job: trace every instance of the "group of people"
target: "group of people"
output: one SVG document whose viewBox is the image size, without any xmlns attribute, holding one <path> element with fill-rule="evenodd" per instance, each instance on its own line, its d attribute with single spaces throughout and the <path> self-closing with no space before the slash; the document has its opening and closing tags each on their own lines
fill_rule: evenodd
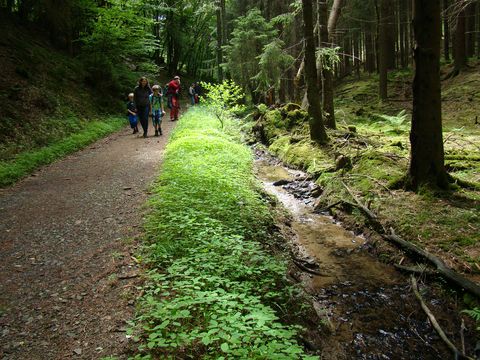
<svg viewBox="0 0 480 360">
<path fill-rule="evenodd" d="M 166 98 L 167 105 L 170 110 L 170 120 L 174 121 L 178 120 L 180 108 L 180 95 L 181 89 L 179 76 L 175 76 L 163 89 L 158 85 L 154 85 L 150 87 L 147 77 L 141 77 L 133 92 L 128 95 L 127 112 L 130 124 L 134 134 L 138 133 L 138 121 L 140 122 L 143 132 L 143 137 L 146 138 L 147 136 L 149 121 L 149 116 L 151 116 L 153 125 L 155 129 L 155 136 L 162 135 L 161 125 L 163 117 L 166 113 L 164 108 L 165 98 Z"/>
<path fill-rule="evenodd" d="M 191 102 L 192 107 L 193 106 L 196 104 L 198 104 L 200 96 L 201 96 L 202 89 L 199 83 L 198 82 L 196 83 L 192 83 L 188 91 Z"/>
</svg>

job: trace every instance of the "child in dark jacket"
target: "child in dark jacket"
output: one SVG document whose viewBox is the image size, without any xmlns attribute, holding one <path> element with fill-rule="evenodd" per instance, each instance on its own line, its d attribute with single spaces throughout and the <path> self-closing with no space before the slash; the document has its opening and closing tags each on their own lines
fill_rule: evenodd
<svg viewBox="0 0 480 360">
<path fill-rule="evenodd" d="M 133 129 L 133 134 L 137 133 L 139 131 L 138 130 L 137 109 L 134 101 L 134 95 L 135 94 L 131 93 L 128 96 L 127 109 L 127 113 L 131 128 Z"/>
</svg>

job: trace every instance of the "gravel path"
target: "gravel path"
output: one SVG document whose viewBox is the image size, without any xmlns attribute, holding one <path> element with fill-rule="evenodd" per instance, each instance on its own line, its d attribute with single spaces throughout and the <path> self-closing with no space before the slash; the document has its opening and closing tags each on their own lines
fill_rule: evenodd
<svg viewBox="0 0 480 360">
<path fill-rule="evenodd" d="M 135 245 L 135 239 L 140 233 L 149 184 L 155 179 L 168 135 L 174 123 L 164 120 L 164 136 L 145 139 L 132 135 L 129 128 L 97 142 L 86 149 L 44 168 L 11 188 L 0 190 L 0 353 L 0 359 L 97 359 L 112 354 L 124 359 L 133 345 L 125 336 L 126 323 L 133 315 L 133 300 L 139 280 L 135 260 L 131 255 Z"/>
</svg>

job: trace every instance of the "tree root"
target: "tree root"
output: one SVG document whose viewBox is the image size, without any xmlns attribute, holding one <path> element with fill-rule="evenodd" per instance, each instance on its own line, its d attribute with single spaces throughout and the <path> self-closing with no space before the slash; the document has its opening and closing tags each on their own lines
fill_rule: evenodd
<svg viewBox="0 0 480 360">
<path fill-rule="evenodd" d="M 460 69 L 456 68 L 453 69 L 453 70 L 442 79 L 442 81 L 445 80 L 447 80 L 455 77 L 459 75 L 460 73 Z"/>
<path fill-rule="evenodd" d="M 480 190 L 480 184 L 463 180 L 462 180 L 447 173 L 448 181 L 451 183 L 457 184 L 460 187 L 472 190 Z"/>
<path fill-rule="evenodd" d="M 412 286 L 414 293 L 420 304 L 423 310 L 426 314 L 430 321 L 432 325 L 440 337 L 449 348 L 453 351 L 455 355 L 455 359 L 460 359 L 458 358 L 474 360 L 473 358 L 465 356 L 465 354 L 461 353 L 455 346 L 448 338 L 438 323 L 435 317 L 428 307 L 425 303 L 419 291 L 416 278 L 413 275 L 411 278 Z"/>
</svg>

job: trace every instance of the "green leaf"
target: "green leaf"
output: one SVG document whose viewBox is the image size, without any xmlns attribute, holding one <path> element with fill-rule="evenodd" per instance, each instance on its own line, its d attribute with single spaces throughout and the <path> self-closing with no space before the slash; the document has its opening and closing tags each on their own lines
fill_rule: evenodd
<svg viewBox="0 0 480 360">
<path fill-rule="evenodd" d="M 221 350 L 226 353 L 230 352 L 229 351 L 229 347 L 228 343 L 225 342 L 221 344 Z"/>
</svg>

